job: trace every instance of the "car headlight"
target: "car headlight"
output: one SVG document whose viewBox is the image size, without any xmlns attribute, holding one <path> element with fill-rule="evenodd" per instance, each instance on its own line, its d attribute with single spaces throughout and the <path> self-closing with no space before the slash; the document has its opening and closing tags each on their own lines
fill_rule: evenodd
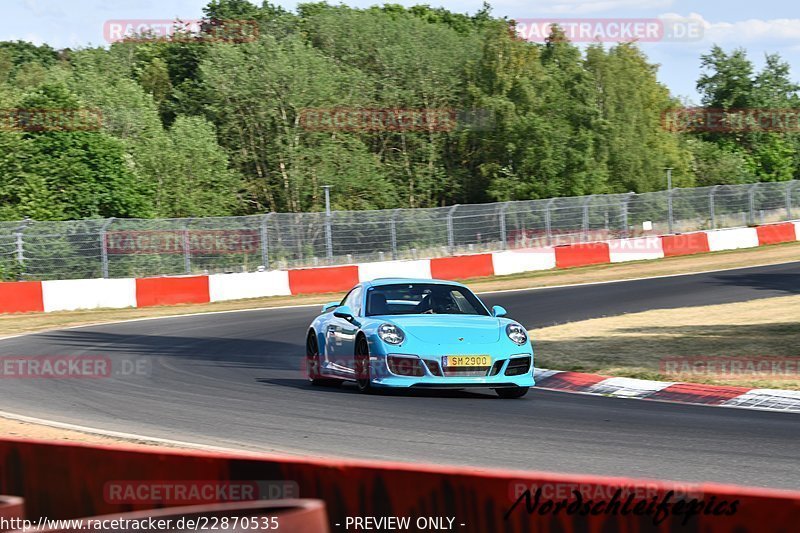
<svg viewBox="0 0 800 533">
<path fill-rule="evenodd" d="M 521 326 L 517 324 L 509 324 L 506 328 L 507 335 L 515 344 L 520 345 L 524 345 L 528 340 L 527 333 L 525 329 Z"/>
<path fill-rule="evenodd" d="M 397 345 L 401 344 L 404 339 L 404 334 L 400 328 L 392 324 L 385 323 L 378 327 L 378 334 L 381 339 L 388 344 Z"/>
</svg>

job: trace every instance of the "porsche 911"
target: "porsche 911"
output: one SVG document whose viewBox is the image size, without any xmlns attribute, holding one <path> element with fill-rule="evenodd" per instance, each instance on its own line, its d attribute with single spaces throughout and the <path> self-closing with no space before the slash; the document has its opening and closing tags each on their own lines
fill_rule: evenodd
<svg viewBox="0 0 800 533">
<path fill-rule="evenodd" d="M 360 391 L 367 393 L 386 388 L 471 389 L 475 388 L 492 389 L 502 398 L 521 398 L 534 384 L 533 372 L 534 364 L 533 351 L 526 329 L 515 321 L 505 317 L 506 310 L 499 306 L 489 308 L 465 285 L 449 280 L 384 278 L 360 283 L 351 289 L 341 302 L 332 302 L 323 306 L 321 313 L 310 325 L 306 341 L 306 365 L 309 379 L 314 385 L 337 384 L 343 381 L 354 381 Z"/>
</svg>

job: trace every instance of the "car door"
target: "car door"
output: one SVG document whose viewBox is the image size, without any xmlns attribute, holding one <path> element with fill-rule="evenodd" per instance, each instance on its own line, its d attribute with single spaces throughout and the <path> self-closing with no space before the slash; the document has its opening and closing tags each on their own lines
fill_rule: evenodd
<svg viewBox="0 0 800 533">
<path fill-rule="evenodd" d="M 341 372 L 350 373 L 354 368 L 354 361 L 355 339 L 358 329 L 357 325 L 345 319 L 337 317 L 332 314 L 328 323 L 325 337 L 326 349 L 326 357 L 333 369 Z M 350 307 L 355 316 L 360 317 L 362 310 L 362 286 L 357 286 L 343 299 L 342 304 Z"/>
</svg>

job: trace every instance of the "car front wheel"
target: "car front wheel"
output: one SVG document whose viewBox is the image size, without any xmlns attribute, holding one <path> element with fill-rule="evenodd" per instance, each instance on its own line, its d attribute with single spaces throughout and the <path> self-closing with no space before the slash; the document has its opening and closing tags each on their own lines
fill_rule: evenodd
<svg viewBox="0 0 800 533">
<path fill-rule="evenodd" d="M 371 385 L 371 379 L 369 355 L 369 347 L 366 338 L 361 336 L 356 343 L 355 354 L 355 373 L 358 390 L 363 393 L 371 393 L 373 389 Z"/>
</svg>

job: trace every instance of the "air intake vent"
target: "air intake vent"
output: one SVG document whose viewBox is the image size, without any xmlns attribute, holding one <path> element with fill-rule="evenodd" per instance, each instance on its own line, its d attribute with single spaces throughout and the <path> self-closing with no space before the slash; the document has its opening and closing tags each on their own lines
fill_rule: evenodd
<svg viewBox="0 0 800 533">
<path fill-rule="evenodd" d="M 388 366 L 391 372 L 395 375 L 413 377 L 420 377 L 424 375 L 421 361 L 418 358 L 390 356 L 387 357 Z"/>
<path fill-rule="evenodd" d="M 426 364 L 431 374 L 435 376 L 442 377 L 442 373 L 441 368 L 438 362 L 434 360 L 425 360 L 425 364 Z"/>
<path fill-rule="evenodd" d="M 494 376 L 499 374 L 505 361 L 506 360 L 497 360 L 493 365 L 489 373 L 489 376 Z"/>
<path fill-rule="evenodd" d="M 504 374 L 508 376 L 513 376 L 525 374 L 530 370 L 531 364 L 531 357 L 511 358 Z"/>
</svg>

